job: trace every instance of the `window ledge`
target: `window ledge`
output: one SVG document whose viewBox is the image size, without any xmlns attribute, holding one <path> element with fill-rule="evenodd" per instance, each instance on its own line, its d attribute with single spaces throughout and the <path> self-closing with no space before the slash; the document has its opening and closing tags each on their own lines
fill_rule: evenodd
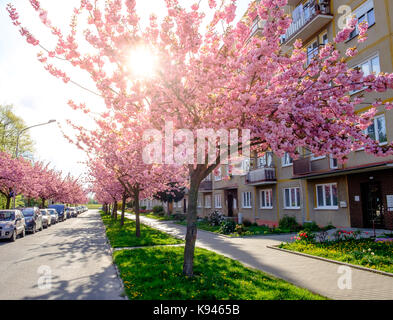
<svg viewBox="0 0 393 320">
<path fill-rule="evenodd" d="M 315 210 L 337 210 L 340 208 L 337 206 L 333 206 L 335 207 L 317 207 L 313 209 Z"/>
<path fill-rule="evenodd" d="M 285 164 L 285 166 L 283 163 L 282 167 L 284 168 L 285 167 L 289 167 L 293 165 L 293 163 L 289 164 Z"/>
<path fill-rule="evenodd" d="M 301 209 L 301 207 L 284 207 L 285 210 L 297 210 Z"/>
<path fill-rule="evenodd" d="M 271 207 L 260 207 L 261 210 L 266 209 L 273 209 L 272 205 Z"/>
</svg>

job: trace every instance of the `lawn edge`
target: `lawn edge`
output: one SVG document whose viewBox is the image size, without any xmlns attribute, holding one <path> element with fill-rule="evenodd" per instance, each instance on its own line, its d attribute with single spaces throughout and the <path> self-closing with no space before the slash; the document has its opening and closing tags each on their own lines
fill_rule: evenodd
<svg viewBox="0 0 393 320">
<path fill-rule="evenodd" d="M 267 248 L 284 252 L 298 255 L 306 257 L 323 261 L 332 263 L 346 266 L 361 270 L 379 274 L 384 276 L 393 277 L 393 273 L 390 273 L 385 271 L 369 268 L 354 264 L 344 262 L 336 260 L 326 258 L 318 256 L 287 249 L 279 248 L 278 245 L 268 245 Z"/>
<path fill-rule="evenodd" d="M 122 293 L 121 297 L 126 300 L 130 300 L 129 299 L 126 293 L 124 284 L 120 274 L 120 271 L 114 260 L 114 249 L 111 245 L 109 239 L 108 240 L 106 229 L 107 229 L 100 215 L 100 220 L 102 225 L 104 228 L 104 232 L 106 240 L 106 244 L 107 248 L 111 255 L 112 265 L 114 266 L 116 273 L 117 278 L 120 280 L 121 287 L 122 291 Z"/>
</svg>

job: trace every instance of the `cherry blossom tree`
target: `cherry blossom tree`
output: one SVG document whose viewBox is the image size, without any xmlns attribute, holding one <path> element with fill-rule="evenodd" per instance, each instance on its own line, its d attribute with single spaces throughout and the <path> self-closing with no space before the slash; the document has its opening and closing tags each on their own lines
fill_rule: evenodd
<svg viewBox="0 0 393 320">
<path fill-rule="evenodd" d="M 147 28 L 140 27 L 134 1 L 107 0 L 104 5 L 96 1 L 82 0 L 79 7 L 75 8 L 71 23 L 71 31 L 66 35 L 49 20 L 48 14 L 36 0 L 29 1 L 57 40 L 56 47 L 47 48 L 25 27 L 21 25 L 17 11 L 12 5 L 8 6 L 10 17 L 28 43 L 41 48 L 38 58 L 48 72 L 67 83 L 78 84 L 63 70 L 55 64 L 59 59 L 67 61 L 73 66 L 88 73 L 96 87 L 96 93 L 102 97 L 108 109 L 97 122 L 104 121 L 110 114 L 121 127 L 124 138 L 116 139 L 120 146 L 133 131 L 142 129 L 136 122 L 131 127 L 129 119 L 138 118 L 138 114 L 148 111 L 148 121 L 142 122 L 142 128 L 146 123 L 161 132 L 169 121 L 175 129 L 188 129 L 196 135 L 198 129 L 207 128 L 214 130 L 239 128 L 251 130 L 251 146 L 256 152 L 274 151 L 279 157 L 286 151 L 295 159 L 299 156 L 297 149 L 307 147 L 314 155 L 330 154 L 344 162 L 348 153 L 363 146 L 366 152 L 380 156 L 392 155 L 392 144 L 381 146 L 363 133 L 382 101 L 372 101 L 373 108 L 362 114 L 355 113 L 355 106 L 367 102 L 359 96 L 351 96 L 349 92 L 365 88 L 367 92 L 383 92 L 393 88 L 393 74 L 365 75 L 359 70 L 349 68 L 332 42 L 321 49 L 317 58 L 307 64 L 307 55 L 300 41 L 295 42 L 292 52 L 283 54 L 279 40 L 291 23 L 291 18 L 282 10 L 288 0 L 261 0 L 250 5 L 248 12 L 242 20 L 235 24 L 236 0 L 208 1 L 211 15 L 194 3 L 190 8 L 183 8 L 177 0 L 166 0 L 167 14 L 161 21 L 153 15 Z M 200 182 L 222 162 L 232 157 L 217 151 L 216 161 L 210 161 L 206 155 L 204 161 L 184 164 L 190 176 L 190 183 L 186 241 L 183 272 L 187 275 L 193 275 L 193 262 L 196 237 L 197 197 Z M 154 72 L 147 77 L 137 77 L 129 67 L 130 53 L 141 48 L 147 49 L 159 61 Z M 130 162 L 121 162 L 128 157 L 119 157 L 121 172 L 141 175 L 148 173 L 143 166 L 134 171 Z M 338 43 L 346 40 L 357 22 L 352 18 L 347 28 L 339 32 L 334 41 Z M 262 21 L 263 27 L 258 37 L 250 38 L 251 25 L 257 17 Z M 87 26 L 83 33 L 85 42 L 78 36 L 78 18 L 86 18 Z M 69 100 L 70 107 L 89 113 L 89 108 L 84 104 Z M 367 24 L 361 24 L 359 42 L 366 38 Z M 346 51 L 347 56 L 356 55 L 356 48 Z M 81 49 L 87 46 L 91 49 L 87 53 Z"/>
</svg>

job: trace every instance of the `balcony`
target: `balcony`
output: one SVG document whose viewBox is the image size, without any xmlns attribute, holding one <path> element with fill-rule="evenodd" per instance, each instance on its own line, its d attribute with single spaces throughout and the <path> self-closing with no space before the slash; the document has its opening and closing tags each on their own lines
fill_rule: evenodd
<svg viewBox="0 0 393 320">
<path fill-rule="evenodd" d="M 276 183 L 276 179 L 275 168 L 269 167 L 265 167 L 254 170 L 253 170 L 247 173 L 246 178 L 246 184 L 251 185 L 255 185 L 253 186 L 260 185 Z"/>
<path fill-rule="evenodd" d="M 301 39 L 303 42 L 309 38 L 318 31 L 324 27 L 332 21 L 333 16 L 330 12 L 330 0 L 321 0 L 319 4 L 317 1 L 312 1 L 301 8 L 297 7 L 298 8 L 294 9 L 298 11 L 295 18 L 295 11 L 293 11 L 293 21 L 286 33 L 282 38 L 281 42 L 287 46 L 292 46 L 296 39 Z"/>
<path fill-rule="evenodd" d="M 213 188 L 212 183 L 212 181 L 210 180 L 205 180 L 201 182 L 199 187 L 199 191 L 202 192 L 211 192 Z"/>
<path fill-rule="evenodd" d="M 315 158 L 309 157 L 304 157 L 293 161 L 293 174 L 294 178 L 298 178 L 317 175 L 320 174 L 332 174 L 343 168 L 341 164 L 340 166 L 337 161 L 331 157 Z"/>
</svg>

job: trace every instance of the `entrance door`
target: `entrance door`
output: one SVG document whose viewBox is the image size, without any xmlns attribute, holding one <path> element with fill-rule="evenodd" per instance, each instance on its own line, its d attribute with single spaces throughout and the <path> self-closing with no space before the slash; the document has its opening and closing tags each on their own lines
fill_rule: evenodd
<svg viewBox="0 0 393 320">
<path fill-rule="evenodd" d="M 183 212 L 186 213 L 187 211 L 187 201 L 185 197 L 184 199 L 184 203 L 182 204 L 184 204 L 183 208 Z"/>
<path fill-rule="evenodd" d="M 383 201 L 380 184 L 379 182 L 372 182 L 368 183 L 361 184 L 362 196 L 362 200 L 364 227 L 368 228 L 372 228 L 374 222 L 376 228 L 384 228 L 384 223 L 383 214 L 384 210 L 383 205 Z"/>
<path fill-rule="evenodd" d="M 233 199 L 234 199 L 232 194 L 228 194 L 227 203 L 228 201 L 228 215 L 229 217 L 233 217 Z"/>
</svg>

